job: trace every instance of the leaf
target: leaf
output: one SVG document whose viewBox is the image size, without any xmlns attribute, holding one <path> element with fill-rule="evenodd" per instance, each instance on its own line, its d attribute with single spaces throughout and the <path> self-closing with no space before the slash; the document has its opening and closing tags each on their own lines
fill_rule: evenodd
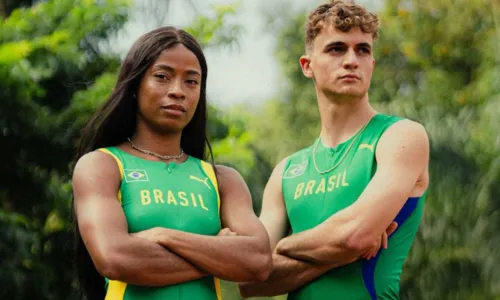
<svg viewBox="0 0 500 300">
<path fill-rule="evenodd" d="M 20 41 L 18 42 L 5 43 L 0 45 L 0 65 L 10 65 L 16 62 L 26 58 L 31 52 L 33 49 L 33 44 L 27 41 Z"/>
</svg>

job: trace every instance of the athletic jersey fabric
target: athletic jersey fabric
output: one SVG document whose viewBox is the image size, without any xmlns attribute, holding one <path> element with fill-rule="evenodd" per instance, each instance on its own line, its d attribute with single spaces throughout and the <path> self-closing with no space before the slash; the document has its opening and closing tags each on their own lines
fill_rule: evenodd
<svg viewBox="0 0 500 300">
<path fill-rule="evenodd" d="M 203 161 L 190 156 L 185 162 L 179 164 L 171 162 L 167 163 L 147 160 L 127 153 L 115 147 L 98 149 L 113 156 L 117 163 L 120 170 L 121 182 L 118 197 L 128 224 L 129 232 L 133 233 L 156 227 L 163 227 L 193 233 L 207 235 L 217 235 L 221 228 L 219 212 L 220 204 L 217 181 L 212 165 Z M 163 287 L 143 287 L 132 285 L 117 281 L 106 280 L 107 291 L 105 300 L 190 300 L 194 299 L 207 300 L 221 300 L 220 291 L 218 280 L 210 275 L 200 279 Z"/>
<path fill-rule="evenodd" d="M 289 220 L 293 233 L 297 233 L 312 228 L 326 220 L 330 216 L 354 203 L 361 194 L 375 173 L 377 166 L 375 155 L 378 141 L 386 129 L 402 118 L 379 114 L 374 116 L 366 126 L 350 139 L 334 148 L 325 147 L 319 138 L 312 145 L 293 154 L 287 159 L 282 178 L 282 190 Z M 311 282 L 289 294 L 288 300 L 341 300 L 345 299 L 354 300 L 399 299 L 399 283 L 403 265 L 416 235 L 423 211 L 425 196 L 417 198 L 409 198 L 395 220 L 398 224 L 397 230 L 390 236 L 388 249 L 381 249 L 375 258 L 368 260 L 361 259 L 348 265 L 333 269 Z M 316 160 L 316 166 L 323 174 L 319 173 L 314 164 L 313 155 Z"/>
</svg>

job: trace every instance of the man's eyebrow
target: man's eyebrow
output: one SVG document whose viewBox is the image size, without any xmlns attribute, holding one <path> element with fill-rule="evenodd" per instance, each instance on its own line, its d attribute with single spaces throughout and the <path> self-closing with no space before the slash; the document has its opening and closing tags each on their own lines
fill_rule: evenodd
<svg viewBox="0 0 500 300">
<path fill-rule="evenodd" d="M 363 42 L 364 43 L 360 43 L 355 46 L 359 48 L 361 47 L 365 47 L 371 49 L 372 47 L 369 43 Z"/>
<path fill-rule="evenodd" d="M 324 49 L 328 49 L 334 47 L 345 47 L 346 45 L 346 43 L 339 41 L 335 41 L 327 44 L 324 48 Z M 372 47 L 369 43 L 363 42 L 361 43 L 357 43 L 355 47 L 360 48 L 362 47 L 371 49 Z"/>
<path fill-rule="evenodd" d="M 337 46 L 337 47 L 341 46 L 345 46 L 346 44 L 344 42 L 338 41 L 334 41 L 329 43 L 324 47 L 325 49 Z"/>
</svg>

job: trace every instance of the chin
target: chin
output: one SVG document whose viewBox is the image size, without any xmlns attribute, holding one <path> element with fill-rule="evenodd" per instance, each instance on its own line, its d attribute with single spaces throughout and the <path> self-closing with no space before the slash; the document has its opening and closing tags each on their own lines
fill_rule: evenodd
<svg viewBox="0 0 500 300">
<path fill-rule="evenodd" d="M 167 133 L 174 134 L 181 133 L 183 130 L 185 126 L 184 126 L 180 124 L 166 124 L 162 126 L 163 131 Z"/>
<path fill-rule="evenodd" d="M 175 135 L 180 134 L 182 133 L 182 129 L 167 127 L 163 127 L 158 130 L 158 133 L 165 135 Z"/>
<path fill-rule="evenodd" d="M 149 128 L 155 132 L 162 134 L 176 134 L 181 133 L 185 126 L 185 124 L 177 121 L 162 121 L 164 122 L 159 122 L 154 124 L 150 124 Z"/>
<path fill-rule="evenodd" d="M 335 94 L 341 97 L 342 98 L 359 98 L 363 97 L 366 93 L 366 92 L 367 91 L 356 88 L 349 87 L 345 88 L 341 88 L 340 90 L 334 91 L 333 90 L 333 94 Z"/>
</svg>

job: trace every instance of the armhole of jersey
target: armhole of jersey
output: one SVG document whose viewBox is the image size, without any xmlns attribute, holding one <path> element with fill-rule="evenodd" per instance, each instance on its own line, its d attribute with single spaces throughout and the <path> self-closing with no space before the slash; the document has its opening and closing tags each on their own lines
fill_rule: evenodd
<svg viewBox="0 0 500 300">
<path fill-rule="evenodd" d="M 405 120 L 404 118 L 396 118 L 393 122 L 386 124 L 385 125 L 382 129 L 376 140 L 373 145 L 374 145 L 373 150 L 373 161 L 375 165 L 374 169 L 373 167 L 372 170 L 372 176 L 374 175 L 377 169 L 378 164 L 376 152 L 378 147 L 379 141 L 386 131 L 388 129 L 392 126 L 400 121 Z"/>
<path fill-rule="evenodd" d="M 374 158 L 376 161 L 376 152 L 378 145 L 379 142 L 382 137 L 387 130 L 388 129 L 397 123 L 403 120 L 406 120 L 403 118 L 396 118 L 393 122 L 389 123 L 384 126 L 375 143 L 373 148 Z"/>
<path fill-rule="evenodd" d="M 107 149 L 103 148 L 98 149 L 96 150 L 111 155 L 115 160 L 119 169 L 120 176 L 120 180 L 123 181 L 124 171 L 123 165 L 121 161 L 117 156 Z M 119 187 L 118 192 L 118 197 L 117 195 L 120 204 L 122 203 L 121 190 Z"/>
<path fill-rule="evenodd" d="M 208 177 L 212 183 L 216 192 L 218 209 L 219 221 L 220 219 L 220 197 L 217 178 L 214 169 L 214 167 L 210 164 L 202 160 L 200 160 L 201 164 L 201 166 L 204 172 Z M 217 299 L 218 300 L 222 300 L 222 296 L 220 284 L 220 280 L 218 278 L 214 277 L 214 282 Z"/>
<path fill-rule="evenodd" d="M 215 189 L 217 198 L 217 202 L 219 219 L 220 219 L 220 197 L 217 179 L 215 173 L 214 169 L 212 165 L 204 161 L 200 160 L 201 164 L 203 170 L 210 180 Z"/>
<path fill-rule="evenodd" d="M 285 202 L 286 205 L 284 194 L 283 186 L 283 182 L 284 176 L 286 172 L 288 169 L 291 158 L 292 155 L 290 155 L 284 158 L 284 167 L 281 173 L 281 179 L 280 184 L 281 182 L 281 189 L 283 201 Z"/>
<path fill-rule="evenodd" d="M 291 155 L 288 156 L 283 159 L 284 161 L 284 167 L 281 174 L 282 180 L 283 178 L 283 177 L 287 170 L 289 166 L 288 165 L 290 161 L 291 157 Z"/>
</svg>

